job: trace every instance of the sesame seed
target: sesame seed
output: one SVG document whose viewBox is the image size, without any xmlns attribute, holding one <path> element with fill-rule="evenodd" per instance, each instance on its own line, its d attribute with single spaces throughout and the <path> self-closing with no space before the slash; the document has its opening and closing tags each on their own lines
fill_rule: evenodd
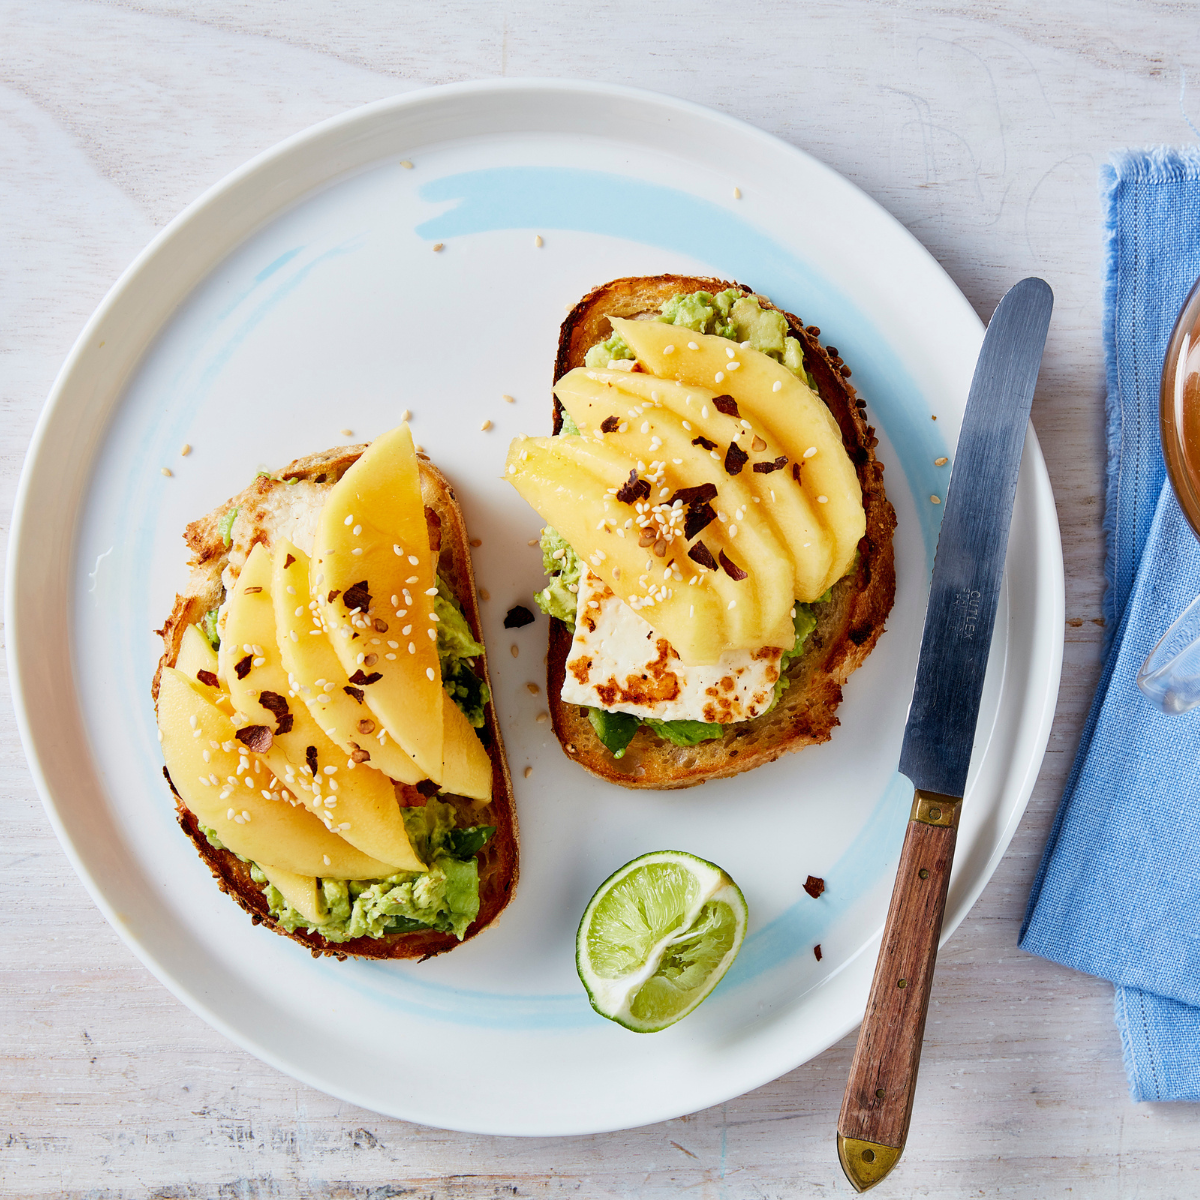
<svg viewBox="0 0 1200 1200">
<path fill-rule="evenodd" d="M 503 394 L 501 399 L 505 402 L 510 404 L 515 403 L 515 398 L 511 395 L 507 394 Z"/>
<path fill-rule="evenodd" d="M 172 477 L 172 473 L 170 469 L 166 467 L 162 467 L 160 470 L 162 475 L 165 477 Z"/>
<path fill-rule="evenodd" d="M 729 527 L 729 535 L 731 538 L 736 536 L 737 532 L 737 528 L 736 524 L 731 524 Z"/>
<path fill-rule="evenodd" d="M 688 341 L 688 348 L 692 350 L 698 350 L 699 348 L 698 344 L 693 341 Z"/>
<path fill-rule="evenodd" d="M 479 588 L 479 593 L 480 599 L 486 602 L 490 600 L 490 594 L 487 589 L 483 588 Z"/>
<path fill-rule="evenodd" d="M 772 391 L 778 393 L 782 388 L 782 381 L 776 380 L 772 386 Z"/>
<path fill-rule="evenodd" d="M 736 361 L 732 361 L 727 364 L 727 369 L 730 371 L 735 371 L 740 368 L 740 362 Z"/>
<path fill-rule="evenodd" d="M 510 645 L 510 652 L 513 658 L 518 657 L 519 653 L 519 647 L 515 644 Z"/>
<path fill-rule="evenodd" d="M 190 452 L 192 448 L 190 444 L 186 443 L 180 448 L 180 455 L 186 457 Z"/>
<path fill-rule="evenodd" d="M 707 419 L 709 415 L 709 411 L 707 406 L 702 406 L 701 413 L 702 418 Z"/>
<path fill-rule="evenodd" d="M 724 372 L 717 372 L 714 377 L 716 382 L 719 383 L 723 381 L 725 377 Z"/>
<path fill-rule="evenodd" d="M 425 450 L 423 446 L 419 444 L 415 444 L 415 450 L 419 453 L 425 453 Z"/>
<path fill-rule="evenodd" d="M 740 188 L 735 186 L 733 189 L 733 196 L 735 199 L 739 199 L 743 196 Z"/>
<path fill-rule="evenodd" d="M 352 555 L 360 555 L 364 552 L 362 547 L 354 547 L 351 551 Z"/>
<path fill-rule="evenodd" d="M 818 503 L 822 503 L 823 504 L 828 502 L 828 497 L 823 495 L 818 495 L 817 499 Z"/>
<path fill-rule="evenodd" d="M 432 682 L 435 678 L 435 674 L 432 667 L 427 667 L 426 672 L 427 678 Z"/>
<path fill-rule="evenodd" d="M 434 252 L 439 252 L 444 249 L 444 243 L 440 242 L 436 242 L 432 248 Z"/>
<path fill-rule="evenodd" d="M 361 536 L 362 528 L 361 524 L 356 524 L 353 528 L 352 532 L 353 536 Z"/>
<path fill-rule="evenodd" d="M 406 160 L 401 160 L 399 165 L 404 168 L 409 170 L 413 169 L 413 164 L 410 160 L 404 159 Z M 330 865 L 330 859 L 326 856 L 324 860 L 326 865 Z"/>
<path fill-rule="evenodd" d="M 943 456 L 934 460 L 934 465 L 941 466 L 946 465 L 949 461 L 947 457 Z"/>
<path fill-rule="evenodd" d="M 433 587 L 426 590 L 424 594 L 432 596 L 437 596 L 437 587 Z"/>
<path fill-rule="evenodd" d="M 544 243 L 541 235 L 535 235 L 534 243 L 535 247 L 540 248 L 542 247 Z"/>
<path fill-rule="evenodd" d="M 807 459 L 815 456 L 817 452 L 817 448 L 815 446 L 811 446 L 805 450 L 803 457 Z"/>
<path fill-rule="evenodd" d="M 297 631 L 294 630 L 290 631 L 290 639 L 294 642 L 298 642 L 299 638 Z"/>
<path fill-rule="evenodd" d="M 492 426 L 492 422 L 490 419 L 486 419 L 481 423 L 480 430 L 485 431 L 489 430 Z"/>
<path fill-rule="evenodd" d="M 941 500 L 938 496 L 934 495 L 930 495 L 930 501 L 935 504 L 940 504 Z"/>
<path fill-rule="evenodd" d="M 727 607 L 729 611 L 736 607 L 736 600 L 731 600 Z"/>
<path fill-rule="evenodd" d="M 346 428 L 340 430 L 340 435 L 344 437 L 349 437 L 353 436 L 353 430 Z"/>
<path fill-rule="evenodd" d="M 538 723 L 545 723 L 548 719 L 548 715 L 545 711 L 541 711 L 536 715 L 535 720 Z"/>
<path fill-rule="evenodd" d="M 667 355 L 672 354 L 675 350 L 675 345 L 668 345 L 663 348 L 662 354 Z"/>
<path fill-rule="evenodd" d="M 526 766 L 524 770 L 524 777 L 528 778 L 532 775 L 533 771 L 532 766 Z"/>
</svg>

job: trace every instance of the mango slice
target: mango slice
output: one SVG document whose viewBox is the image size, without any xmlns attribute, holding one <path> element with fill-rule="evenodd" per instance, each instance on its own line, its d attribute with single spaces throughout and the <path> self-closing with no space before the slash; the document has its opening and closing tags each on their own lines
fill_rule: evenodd
<svg viewBox="0 0 1200 1200">
<path fill-rule="evenodd" d="M 204 694 L 224 712 L 230 716 L 234 711 L 227 691 L 222 689 L 219 678 L 218 657 L 207 638 L 194 623 L 184 630 L 176 660 L 175 667 L 204 689 Z M 202 678 L 202 673 L 215 679 Z"/>
<path fill-rule="evenodd" d="M 310 567 L 309 556 L 283 538 L 274 545 L 271 587 L 281 659 L 292 687 L 306 704 L 312 717 L 347 756 L 368 753 L 370 765 L 395 780 L 414 785 L 427 777 L 410 757 L 404 752 L 365 704 L 364 689 L 351 684 L 320 622 L 309 589 Z M 401 648 L 399 642 L 390 637 L 375 648 L 393 656 Z"/>
<path fill-rule="evenodd" d="M 377 438 L 329 492 L 318 522 L 311 568 L 312 588 L 327 635 L 351 683 L 363 688 L 367 705 L 426 776 L 442 784 L 444 730 L 443 691 L 436 645 L 433 598 L 436 593 L 435 558 L 429 547 L 415 451 L 407 425 Z M 395 660 L 388 660 L 371 640 L 389 637 L 401 643 Z"/>
<path fill-rule="evenodd" d="M 712 664 L 730 647 L 757 649 L 766 645 L 791 646 L 795 638 L 790 619 L 790 585 L 766 598 L 766 608 L 752 576 L 737 582 L 722 570 L 704 571 L 686 555 L 686 543 L 678 538 L 661 558 L 648 547 L 639 546 L 634 524 L 627 529 L 624 524 L 635 517 L 637 508 L 617 500 L 614 493 L 628 480 L 630 459 L 606 439 L 576 437 L 518 439 L 510 448 L 505 476 L 528 502 L 574 546 L 583 548 L 590 568 L 670 641 L 684 663 Z M 704 587 L 690 583 L 702 576 Z M 656 493 L 648 503 L 662 502 Z"/>
<path fill-rule="evenodd" d="M 317 877 L 296 874 L 273 865 L 258 863 L 259 868 L 267 877 L 270 883 L 283 895 L 285 899 L 313 925 L 323 924 L 329 918 Z"/>
<path fill-rule="evenodd" d="M 720 411 L 713 402 L 718 393 L 706 388 L 687 387 L 640 372 L 579 368 L 566 374 L 555 386 L 555 393 L 582 429 L 595 436 L 604 420 L 615 413 L 627 432 L 618 435 L 621 444 L 650 417 L 651 430 L 665 418 L 665 410 L 677 416 L 686 436 L 686 444 L 675 456 L 683 459 L 679 472 L 696 483 L 710 481 L 718 486 L 722 508 L 732 515 L 749 493 L 750 511 L 769 524 L 792 563 L 794 598 L 808 602 L 820 596 L 831 583 L 832 541 L 792 473 L 790 459 L 780 471 L 755 472 L 753 463 L 772 464 L 786 454 L 781 444 L 758 428 L 745 429 L 741 419 Z M 724 466 L 725 454 L 733 441 L 751 458 L 739 473 L 731 478 Z M 573 395 L 588 406 L 577 413 L 566 397 Z"/>
<path fill-rule="evenodd" d="M 736 400 L 740 413 L 782 446 L 792 461 L 802 462 L 801 485 L 833 540 L 832 578 L 840 578 L 850 568 L 866 523 L 856 472 L 843 446 L 837 421 L 817 395 L 779 362 L 756 350 L 736 348 L 729 340 L 712 335 L 699 334 L 657 321 L 636 321 L 614 318 L 611 322 L 653 376 L 691 386 L 716 389 Z M 727 349 L 734 349 L 733 359 L 726 354 Z"/>
<path fill-rule="evenodd" d="M 492 796 L 492 763 L 475 730 L 455 703 L 447 697 L 443 705 L 444 727 L 442 785 L 443 791 L 481 801 L 489 801 Z"/>
<path fill-rule="evenodd" d="M 180 671 L 168 667 L 162 673 L 157 711 L 164 757 L 172 781 L 187 808 L 216 833 L 230 850 L 256 862 L 268 861 L 296 874 L 342 879 L 386 878 L 398 867 L 365 854 L 329 830 L 303 806 L 294 806 L 286 789 L 236 737 L 236 726 Z M 254 765 L 237 770 L 244 758 Z"/>
<path fill-rule="evenodd" d="M 405 870 L 421 871 L 425 868 L 409 843 L 391 779 L 364 763 L 355 763 L 319 726 L 291 684 L 280 655 L 272 594 L 272 559 L 262 543 L 255 544 L 230 594 L 218 659 L 236 711 L 249 725 L 264 726 L 270 731 L 270 744 L 263 754 L 268 764 L 329 828 L 367 854 Z"/>
<path fill-rule="evenodd" d="M 752 576 L 754 589 L 768 609 L 762 619 L 767 626 L 782 619 L 790 608 L 795 587 L 793 557 L 786 543 L 778 537 L 748 481 L 755 474 L 746 468 L 734 476 L 701 445 L 692 444 L 697 432 L 683 428 L 683 418 L 648 399 L 644 406 L 626 392 L 619 428 L 604 435 L 600 424 L 612 414 L 616 389 L 573 372 L 560 381 L 554 392 L 580 427 L 624 452 L 631 459 L 663 467 L 664 502 L 679 488 L 710 482 L 717 490 L 717 497 L 708 503 L 719 515 L 697 535 L 715 555 L 720 550 Z M 735 420 L 711 409 L 710 426 L 720 417 L 731 429 L 720 431 L 724 444 L 743 431 Z M 676 540 L 685 554 L 689 544 L 681 534 Z M 660 382 L 652 394 L 667 392 L 668 386 Z M 777 601 L 777 611 L 770 611 L 770 598 Z M 745 437 L 747 450 L 752 439 Z"/>
</svg>

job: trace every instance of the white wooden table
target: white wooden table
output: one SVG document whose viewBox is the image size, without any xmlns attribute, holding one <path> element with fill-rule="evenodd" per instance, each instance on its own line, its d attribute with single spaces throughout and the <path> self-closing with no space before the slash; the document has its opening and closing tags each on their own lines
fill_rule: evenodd
<svg viewBox="0 0 1200 1200">
<path fill-rule="evenodd" d="M 1067 652 L 1056 723 L 1032 803 L 1002 867 L 939 961 L 916 1111 L 905 1159 L 878 1194 L 900 1197 L 1191 1197 L 1200 1193 L 1200 1107 L 1130 1103 L 1106 984 L 1021 954 L 1014 944 L 1025 900 L 1098 672 L 1100 644 L 1103 364 L 1100 327 L 1099 167 L 1113 147 L 1196 140 L 1200 116 L 1200 12 L 1195 4 L 943 1 L 936 13 L 917 2 L 694 0 L 670 14 L 646 0 L 328 5 L 309 0 L 0 3 L 0 512 L 6 521 L 28 439 L 55 372 L 87 316 L 131 257 L 188 201 L 241 162 L 296 130 L 355 105 L 426 84 L 492 76 L 568 76 L 645 86 L 710 104 L 778 134 L 840 170 L 889 208 L 932 250 L 985 318 L 1010 282 L 1034 272 L 1051 282 L 1058 302 L 1033 414 L 1058 500 L 1067 565 Z M 95 910 L 61 852 L 34 792 L 7 703 L 0 701 L 0 911 L 9 914 L 0 952 L 0 1195 L 18 1197 L 392 1197 L 550 1196 L 764 1198 L 850 1194 L 834 1157 L 834 1124 L 854 1039 L 752 1094 L 692 1117 L 621 1134 L 535 1141 L 452 1134 L 379 1117 L 300 1086 L 233 1047 L 178 1003 L 143 969 Z"/>
</svg>

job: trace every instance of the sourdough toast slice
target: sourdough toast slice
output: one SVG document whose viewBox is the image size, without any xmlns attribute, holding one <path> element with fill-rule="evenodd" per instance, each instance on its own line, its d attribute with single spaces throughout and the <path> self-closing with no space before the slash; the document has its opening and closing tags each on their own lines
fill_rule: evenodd
<svg viewBox="0 0 1200 1200">
<path fill-rule="evenodd" d="M 223 573 L 230 564 L 238 569 L 255 541 L 271 544 L 271 527 L 281 508 L 295 501 L 296 488 L 329 490 L 367 448 L 361 445 L 336 449 L 297 459 L 275 477 L 260 475 L 248 488 L 187 528 L 184 536 L 192 552 L 190 580 L 159 633 L 164 649 L 151 687 L 156 703 L 162 668 L 175 664 L 186 627 L 197 622 L 224 597 Z M 251 865 L 227 849 L 214 849 L 176 792 L 177 820 L 215 876 L 219 887 L 249 913 L 253 921 L 295 940 L 318 956 L 405 959 L 424 959 L 450 950 L 461 943 L 452 933 L 431 930 L 331 943 L 312 930 L 287 931 L 273 919 L 260 885 L 251 880 Z M 496 832 L 478 855 L 480 910 L 462 939 L 466 941 L 493 922 L 510 899 L 518 877 L 518 838 L 512 787 L 494 705 L 488 701 L 482 735 L 492 766 L 492 799 L 486 804 L 458 797 L 441 796 L 456 807 L 462 823 L 494 825 Z M 438 570 L 458 599 L 475 640 L 483 641 L 466 525 L 449 480 L 423 455 L 417 455 L 430 547 L 438 553 Z M 222 529 L 234 509 L 238 514 L 234 537 L 227 547 Z M 485 656 L 479 658 L 474 669 L 490 688 Z"/>
<path fill-rule="evenodd" d="M 816 606 L 817 626 L 785 673 L 790 683 L 774 710 L 763 716 L 728 726 L 724 737 L 691 746 L 677 746 L 640 727 L 622 758 L 615 758 L 594 732 L 584 708 L 562 702 L 561 693 L 573 632 L 556 618 L 550 622 L 547 682 L 552 727 L 568 756 L 596 776 L 625 787 L 664 790 L 694 786 L 710 779 L 731 777 L 803 747 L 827 741 L 838 722 L 836 714 L 846 679 L 867 657 L 881 633 L 895 597 L 895 574 L 892 538 L 897 518 L 883 488 L 883 467 L 874 456 L 877 440 L 864 415 L 865 404 L 848 381 L 850 371 L 834 349 L 820 346 L 819 330 L 784 312 L 790 331 L 800 342 L 819 395 L 836 418 L 862 490 L 867 525 L 852 572 L 834 585 L 830 601 Z M 710 278 L 665 275 L 619 279 L 598 287 L 576 304 L 562 325 L 554 381 L 583 364 L 588 349 L 611 336 L 610 317 L 652 319 L 673 295 L 704 290 L 713 294 L 730 289 L 753 295 L 744 285 Z M 554 400 L 553 433 L 562 429 L 562 408 Z M 763 308 L 777 308 L 759 295 Z"/>
</svg>

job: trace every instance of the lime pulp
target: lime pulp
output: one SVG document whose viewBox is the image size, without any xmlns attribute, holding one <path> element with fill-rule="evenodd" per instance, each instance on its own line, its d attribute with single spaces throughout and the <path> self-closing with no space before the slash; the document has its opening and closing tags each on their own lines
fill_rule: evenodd
<svg viewBox="0 0 1200 1200">
<path fill-rule="evenodd" d="M 595 1011 L 636 1032 L 655 1032 L 674 1024 L 696 1008 L 712 991 L 735 959 L 747 929 L 747 908 L 740 889 L 719 866 L 684 852 L 662 851 L 645 854 L 622 867 L 600 886 L 585 910 L 577 934 L 577 969 Z"/>
</svg>

